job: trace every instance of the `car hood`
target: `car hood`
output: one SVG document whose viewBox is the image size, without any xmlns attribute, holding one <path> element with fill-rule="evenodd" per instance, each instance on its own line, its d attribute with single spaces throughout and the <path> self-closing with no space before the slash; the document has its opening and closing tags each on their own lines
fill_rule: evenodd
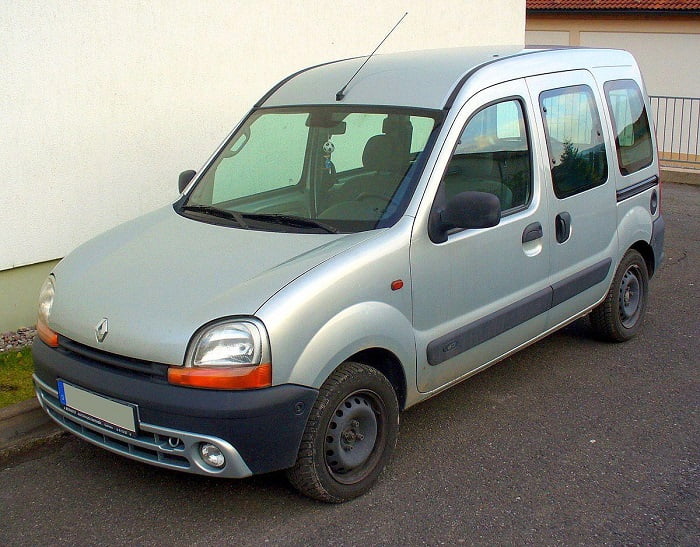
<svg viewBox="0 0 700 547">
<path fill-rule="evenodd" d="M 320 234 L 265 232 L 209 224 L 182 217 L 169 206 L 117 227 L 84 244 L 67 256 L 55 267 L 56 293 L 49 323 L 53 329 L 72 340 L 109 352 L 135 358 L 171 364 L 182 364 L 188 342 L 194 332 L 204 324 L 222 317 L 238 315 L 253 315 L 269 298 L 296 278 L 330 258 L 374 236 L 375 232 L 348 234 Z M 108 319 L 108 333 L 102 342 L 97 342 L 96 327 L 104 318 Z"/>
</svg>

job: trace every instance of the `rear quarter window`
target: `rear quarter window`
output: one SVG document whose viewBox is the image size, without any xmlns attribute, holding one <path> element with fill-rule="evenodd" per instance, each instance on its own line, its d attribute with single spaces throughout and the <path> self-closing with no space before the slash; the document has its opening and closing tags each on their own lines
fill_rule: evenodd
<svg viewBox="0 0 700 547">
<path fill-rule="evenodd" d="M 653 160 L 653 148 L 649 122 L 642 94 L 637 84 L 632 80 L 607 81 L 604 86 L 607 104 L 612 122 L 615 138 L 616 150 L 621 175 L 629 175 L 650 165 Z"/>
</svg>

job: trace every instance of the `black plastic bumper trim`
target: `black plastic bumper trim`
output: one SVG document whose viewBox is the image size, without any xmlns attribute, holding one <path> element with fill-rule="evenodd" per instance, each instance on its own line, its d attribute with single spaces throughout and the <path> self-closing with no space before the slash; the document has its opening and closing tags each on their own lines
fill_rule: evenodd
<svg viewBox="0 0 700 547">
<path fill-rule="evenodd" d="M 136 374 L 89 365 L 88 359 L 74 354 L 67 354 L 49 347 L 35 338 L 33 350 L 36 377 L 49 386 L 56 387 L 56 379 L 60 378 L 90 391 L 137 405 L 139 421 L 157 426 L 221 438 L 233 445 L 254 474 L 287 468 L 294 464 L 308 415 L 319 393 L 316 389 L 290 383 L 263 389 L 239 391 L 209 390 L 169 385 Z"/>
<path fill-rule="evenodd" d="M 652 248 L 654 256 L 654 271 L 649 273 L 651 277 L 658 269 L 665 256 L 663 250 L 665 234 L 665 219 L 660 215 L 653 221 L 652 228 L 652 235 L 650 244 Z"/>
</svg>

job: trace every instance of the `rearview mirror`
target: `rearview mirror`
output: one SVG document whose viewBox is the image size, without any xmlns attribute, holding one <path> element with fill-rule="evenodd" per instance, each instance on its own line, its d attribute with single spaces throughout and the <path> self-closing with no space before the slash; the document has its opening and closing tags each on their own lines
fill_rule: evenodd
<svg viewBox="0 0 700 547">
<path fill-rule="evenodd" d="M 306 127 L 324 128 L 328 130 L 329 135 L 341 135 L 346 133 L 346 122 L 337 119 L 333 113 L 323 112 L 314 112 L 309 115 L 306 121 Z"/>
</svg>

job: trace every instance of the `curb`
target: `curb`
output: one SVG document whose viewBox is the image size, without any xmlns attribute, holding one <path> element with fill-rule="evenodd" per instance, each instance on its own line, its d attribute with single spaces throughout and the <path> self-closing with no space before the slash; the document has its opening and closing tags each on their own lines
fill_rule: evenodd
<svg viewBox="0 0 700 547">
<path fill-rule="evenodd" d="M 685 168 L 679 167 L 666 167 L 662 166 L 660 170 L 661 179 L 663 183 L 670 183 L 694 185 L 700 185 L 700 169 Z"/>
<path fill-rule="evenodd" d="M 62 430 L 53 422 L 41 407 L 35 398 L 15 404 L 0 409 L 0 452 L 7 451 L 36 440 L 52 437 Z"/>
</svg>

